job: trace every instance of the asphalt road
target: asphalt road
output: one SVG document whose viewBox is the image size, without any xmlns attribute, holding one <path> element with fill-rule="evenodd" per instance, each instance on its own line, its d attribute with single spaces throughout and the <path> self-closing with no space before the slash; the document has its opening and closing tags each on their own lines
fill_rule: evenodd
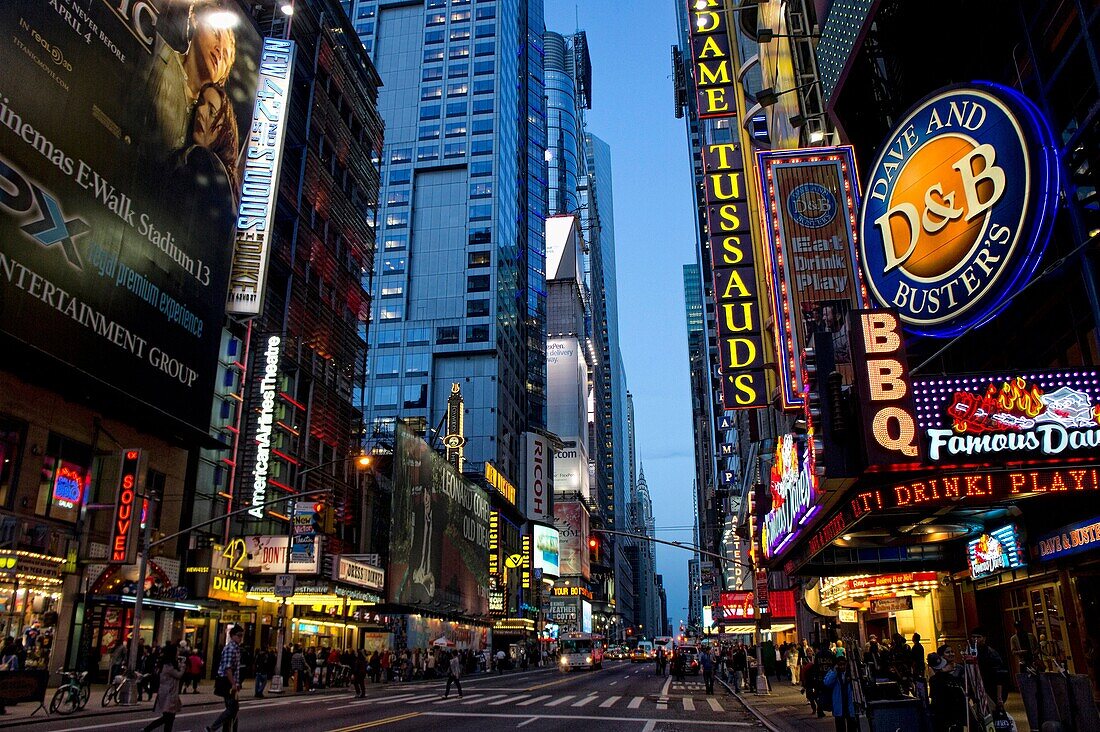
<svg viewBox="0 0 1100 732">
<path fill-rule="evenodd" d="M 530 732 L 703 732 L 763 729 L 757 722 L 716 683 L 714 696 L 707 696 L 700 678 L 689 676 L 684 684 L 654 675 L 654 665 L 607 661 L 601 671 L 563 673 L 553 668 L 471 677 L 463 682 L 464 695 L 460 699 L 453 688 L 449 699 L 442 699 L 443 683 L 431 682 L 369 686 L 367 699 L 355 700 L 349 693 L 333 692 L 304 696 L 243 700 L 239 723 L 239 732 L 289 732 L 294 729 L 327 732 L 354 732 L 376 728 L 394 732 L 434 730 L 481 732 L 520 728 Z M 155 716 L 147 709 L 126 711 L 107 717 L 61 719 L 21 725 L 28 730 L 82 732 L 109 730 L 139 730 Z M 175 732 L 200 732 L 217 716 L 218 708 L 207 706 L 182 710 L 176 721 Z"/>
</svg>

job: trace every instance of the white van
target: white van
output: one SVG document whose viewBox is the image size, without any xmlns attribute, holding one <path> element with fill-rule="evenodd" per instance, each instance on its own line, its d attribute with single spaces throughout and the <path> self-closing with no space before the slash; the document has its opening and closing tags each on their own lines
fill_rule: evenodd
<svg viewBox="0 0 1100 732">
<path fill-rule="evenodd" d="M 637 645 L 630 655 L 631 662 L 646 662 L 652 660 L 656 657 L 655 651 L 652 643 L 648 641 L 639 641 Z"/>
</svg>

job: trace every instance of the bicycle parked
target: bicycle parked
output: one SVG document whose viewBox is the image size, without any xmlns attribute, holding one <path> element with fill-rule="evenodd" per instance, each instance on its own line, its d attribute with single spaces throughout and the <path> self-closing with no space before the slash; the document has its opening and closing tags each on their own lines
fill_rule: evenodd
<svg viewBox="0 0 1100 732">
<path fill-rule="evenodd" d="M 55 692 L 49 707 L 49 713 L 70 714 L 84 708 L 89 700 L 90 692 L 90 682 L 87 671 L 82 672 L 60 672 L 63 682 Z"/>
<path fill-rule="evenodd" d="M 128 704 L 136 704 L 140 699 L 140 695 L 135 700 L 135 695 L 139 695 L 139 691 L 144 681 L 152 675 L 123 670 L 123 672 L 115 676 L 105 691 L 101 702 L 103 707 L 107 707 L 112 704 L 122 705 L 124 700 L 128 700 Z"/>
</svg>

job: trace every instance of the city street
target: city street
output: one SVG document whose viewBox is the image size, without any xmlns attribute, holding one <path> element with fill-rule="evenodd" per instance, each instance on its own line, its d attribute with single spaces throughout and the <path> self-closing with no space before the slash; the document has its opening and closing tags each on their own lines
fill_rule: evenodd
<svg viewBox="0 0 1100 732">
<path fill-rule="evenodd" d="M 440 681 L 369 686 L 367 700 L 355 700 L 345 692 L 320 692 L 315 695 L 242 701 L 239 730 L 304 729 L 343 732 L 383 727 L 389 730 L 428 730 L 444 724 L 447 730 L 483 730 L 488 720 L 493 730 L 516 727 L 539 731 L 598 729 L 602 732 L 713 730 L 763 728 L 717 683 L 714 696 L 706 696 L 701 678 L 689 676 L 684 684 L 654 675 L 652 664 L 636 665 L 620 662 L 606 662 L 602 671 L 564 673 L 549 669 L 472 677 L 463 683 L 464 695 L 460 699 L 452 688 L 451 698 L 444 700 Z M 48 731 L 137 730 L 155 718 L 147 702 L 142 709 L 100 716 L 23 720 L 19 728 Z M 214 719 L 221 707 L 209 704 L 197 709 L 184 697 L 184 711 L 177 717 L 175 732 L 200 731 Z"/>
</svg>

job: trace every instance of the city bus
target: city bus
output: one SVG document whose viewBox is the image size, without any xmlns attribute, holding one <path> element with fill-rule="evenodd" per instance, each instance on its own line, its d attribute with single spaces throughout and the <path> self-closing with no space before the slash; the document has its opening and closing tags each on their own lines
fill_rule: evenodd
<svg viewBox="0 0 1100 732">
<path fill-rule="evenodd" d="M 560 634 L 558 641 L 559 655 L 559 668 L 563 671 L 569 671 L 575 669 L 601 669 L 604 656 L 604 636 L 587 633 L 572 632 Z"/>
</svg>

